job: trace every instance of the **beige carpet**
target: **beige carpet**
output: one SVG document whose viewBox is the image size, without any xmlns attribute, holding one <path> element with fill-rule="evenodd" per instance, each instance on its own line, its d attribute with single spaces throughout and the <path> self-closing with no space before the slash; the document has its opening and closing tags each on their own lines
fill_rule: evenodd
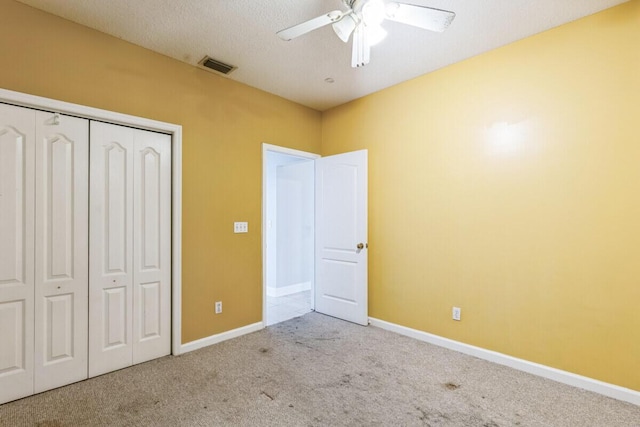
<svg viewBox="0 0 640 427">
<path fill-rule="evenodd" d="M 373 327 L 362 327 L 317 314 L 311 313 L 252 334 L 177 357 L 167 357 L 0 406 L 0 426 L 389 426 L 472 426 L 485 427 L 508 426 L 640 426 L 640 407 L 614 400 L 411 339 Z"/>
</svg>

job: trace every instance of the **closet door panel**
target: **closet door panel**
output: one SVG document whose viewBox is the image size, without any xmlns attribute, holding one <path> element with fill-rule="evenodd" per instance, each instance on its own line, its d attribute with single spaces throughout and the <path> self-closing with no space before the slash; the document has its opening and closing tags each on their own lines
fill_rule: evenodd
<svg viewBox="0 0 640 427">
<path fill-rule="evenodd" d="M 170 347 L 171 261 L 170 257 L 171 239 L 171 140 L 169 135 L 139 130 L 135 130 L 134 171 L 134 255 L 133 259 L 134 275 L 133 362 L 138 363 L 170 354 Z"/>
<path fill-rule="evenodd" d="M 97 122 L 91 122 L 90 127 L 91 148 L 90 153 L 90 245 L 89 328 L 91 332 L 89 340 L 89 377 L 132 365 L 133 257 L 133 177 L 134 129 Z"/>
<path fill-rule="evenodd" d="M 23 108 L 0 104 L 0 403 L 23 397 L 33 393 L 33 366 L 34 266 L 34 173 L 35 111 Z"/>
<path fill-rule="evenodd" d="M 36 223 L 35 306 L 35 392 L 40 392 L 87 378 L 88 300 L 88 120 L 43 112 L 36 112 Z"/>
</svg>

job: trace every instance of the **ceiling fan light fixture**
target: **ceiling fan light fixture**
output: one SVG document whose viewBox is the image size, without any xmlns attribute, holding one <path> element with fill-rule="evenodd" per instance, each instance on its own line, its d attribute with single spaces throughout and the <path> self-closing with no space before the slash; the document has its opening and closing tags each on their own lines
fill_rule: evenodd
<svg viewBox="0 0 640 427">
<path fill-rule="evenodd" d="M 385 6 L 386 17 L 392 19 L 394 18 L 400 7 L 399 3 L 394 2 L 390 2 Z"/>
<path fill-rule="evenodd" d="M 343 42 L 347 43 L 351 34 L 354 30 L 357 24 L 356 18 L 353 14 L 349 14 L 342 19 L 332 24 L 332 27 L 334 31 Z"/>
<path fill-rule="evenodd" d="M 373 46 L 381 42 L 387 35 L 387 31 L 383 29 L 379 24 L 374 26 L 366 26 L 365 29 L 369 46 Z"/>
<path fill-rule="evenodd" d="M 386 12 L 386 8 L 384 2 L 381 0 L 368 0 L 362 7 L 362 18 L 364 22 L 367 26 L 378 26 L 382 23 L 385 18 Z"/>
</svg>

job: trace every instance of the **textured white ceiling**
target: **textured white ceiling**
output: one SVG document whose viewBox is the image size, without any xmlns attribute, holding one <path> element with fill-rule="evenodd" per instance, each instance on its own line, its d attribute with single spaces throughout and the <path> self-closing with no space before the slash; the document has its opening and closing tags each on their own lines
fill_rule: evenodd
<svg viewBox="0 0 640 427">
<path fill-rule="evenodd" d="M 434 33 L 386 20 L 384 24 L 389 34 L 382 43 L 372 48 L 370 64 L 362 68 L 351 69 L 351 45 L 342 43 L 328 26 L 288 42 L 280 40 L 275 33 L 282 29 L 333 10 L 345 8 L 340 0 L 44 0 L 18 0 L 21 2 L 120 38 L 193 65 L 207 55 L 239 68 L 227 77 L 321 111 L 435 70 L 478 54 L 625 2 L 625 0 L 408 0 L 409 3 L 454 11 L 458 15 L 445 33 Z M 336 81 L 330 85 L 324 81 L 329 77 Z"/>
</svg>

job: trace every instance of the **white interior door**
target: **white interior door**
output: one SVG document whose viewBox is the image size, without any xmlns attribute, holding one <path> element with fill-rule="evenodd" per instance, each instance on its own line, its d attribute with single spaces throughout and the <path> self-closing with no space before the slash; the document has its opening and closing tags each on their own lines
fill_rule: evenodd
<svg viewBox="0 0 640 427">
<path fill-rule="evenodd" d="M 133 286 L 133 364 L 139 363 L 166 355 L 170 353 L 171 330 L 171 185 L 171 137 L 168 135 L 139 130 L 134 130 L 134 195 Z"/>
<path fill-rule="evenodd" d="M 36 171 L 35 236 L 36 242 L 35 267 L 35 392 L 37 393 L 87 378 L 88 292 L 88 120 L 62 115 L 54 119 L 54 113 L 40 112 L 36 113 Z"/>
<path fill-rule="evenodd" d="M 89 376 L 94 376 L 165 355 L 170 353 L 171 323 L 171 140 L 170 136 L 116 125 L 91 122 L 90 185 L 90 252 Z"/>
<path fill-rule="evenodd" d="M 34 326 L 34 177 L 35 117 L 35 111 L 23 108 L 0 104 L 0 403 L 33 394 L 34 369 L 33 364 Z"/>
<path fill-rule="evenodd" d="M 318 312 L 363 325 L 368 325 L 367 236 L 367 150 L 363 150 L 332 156 L 324 157 L 316 160 L 316 267 L 315 308 Z"/>
</svg>

